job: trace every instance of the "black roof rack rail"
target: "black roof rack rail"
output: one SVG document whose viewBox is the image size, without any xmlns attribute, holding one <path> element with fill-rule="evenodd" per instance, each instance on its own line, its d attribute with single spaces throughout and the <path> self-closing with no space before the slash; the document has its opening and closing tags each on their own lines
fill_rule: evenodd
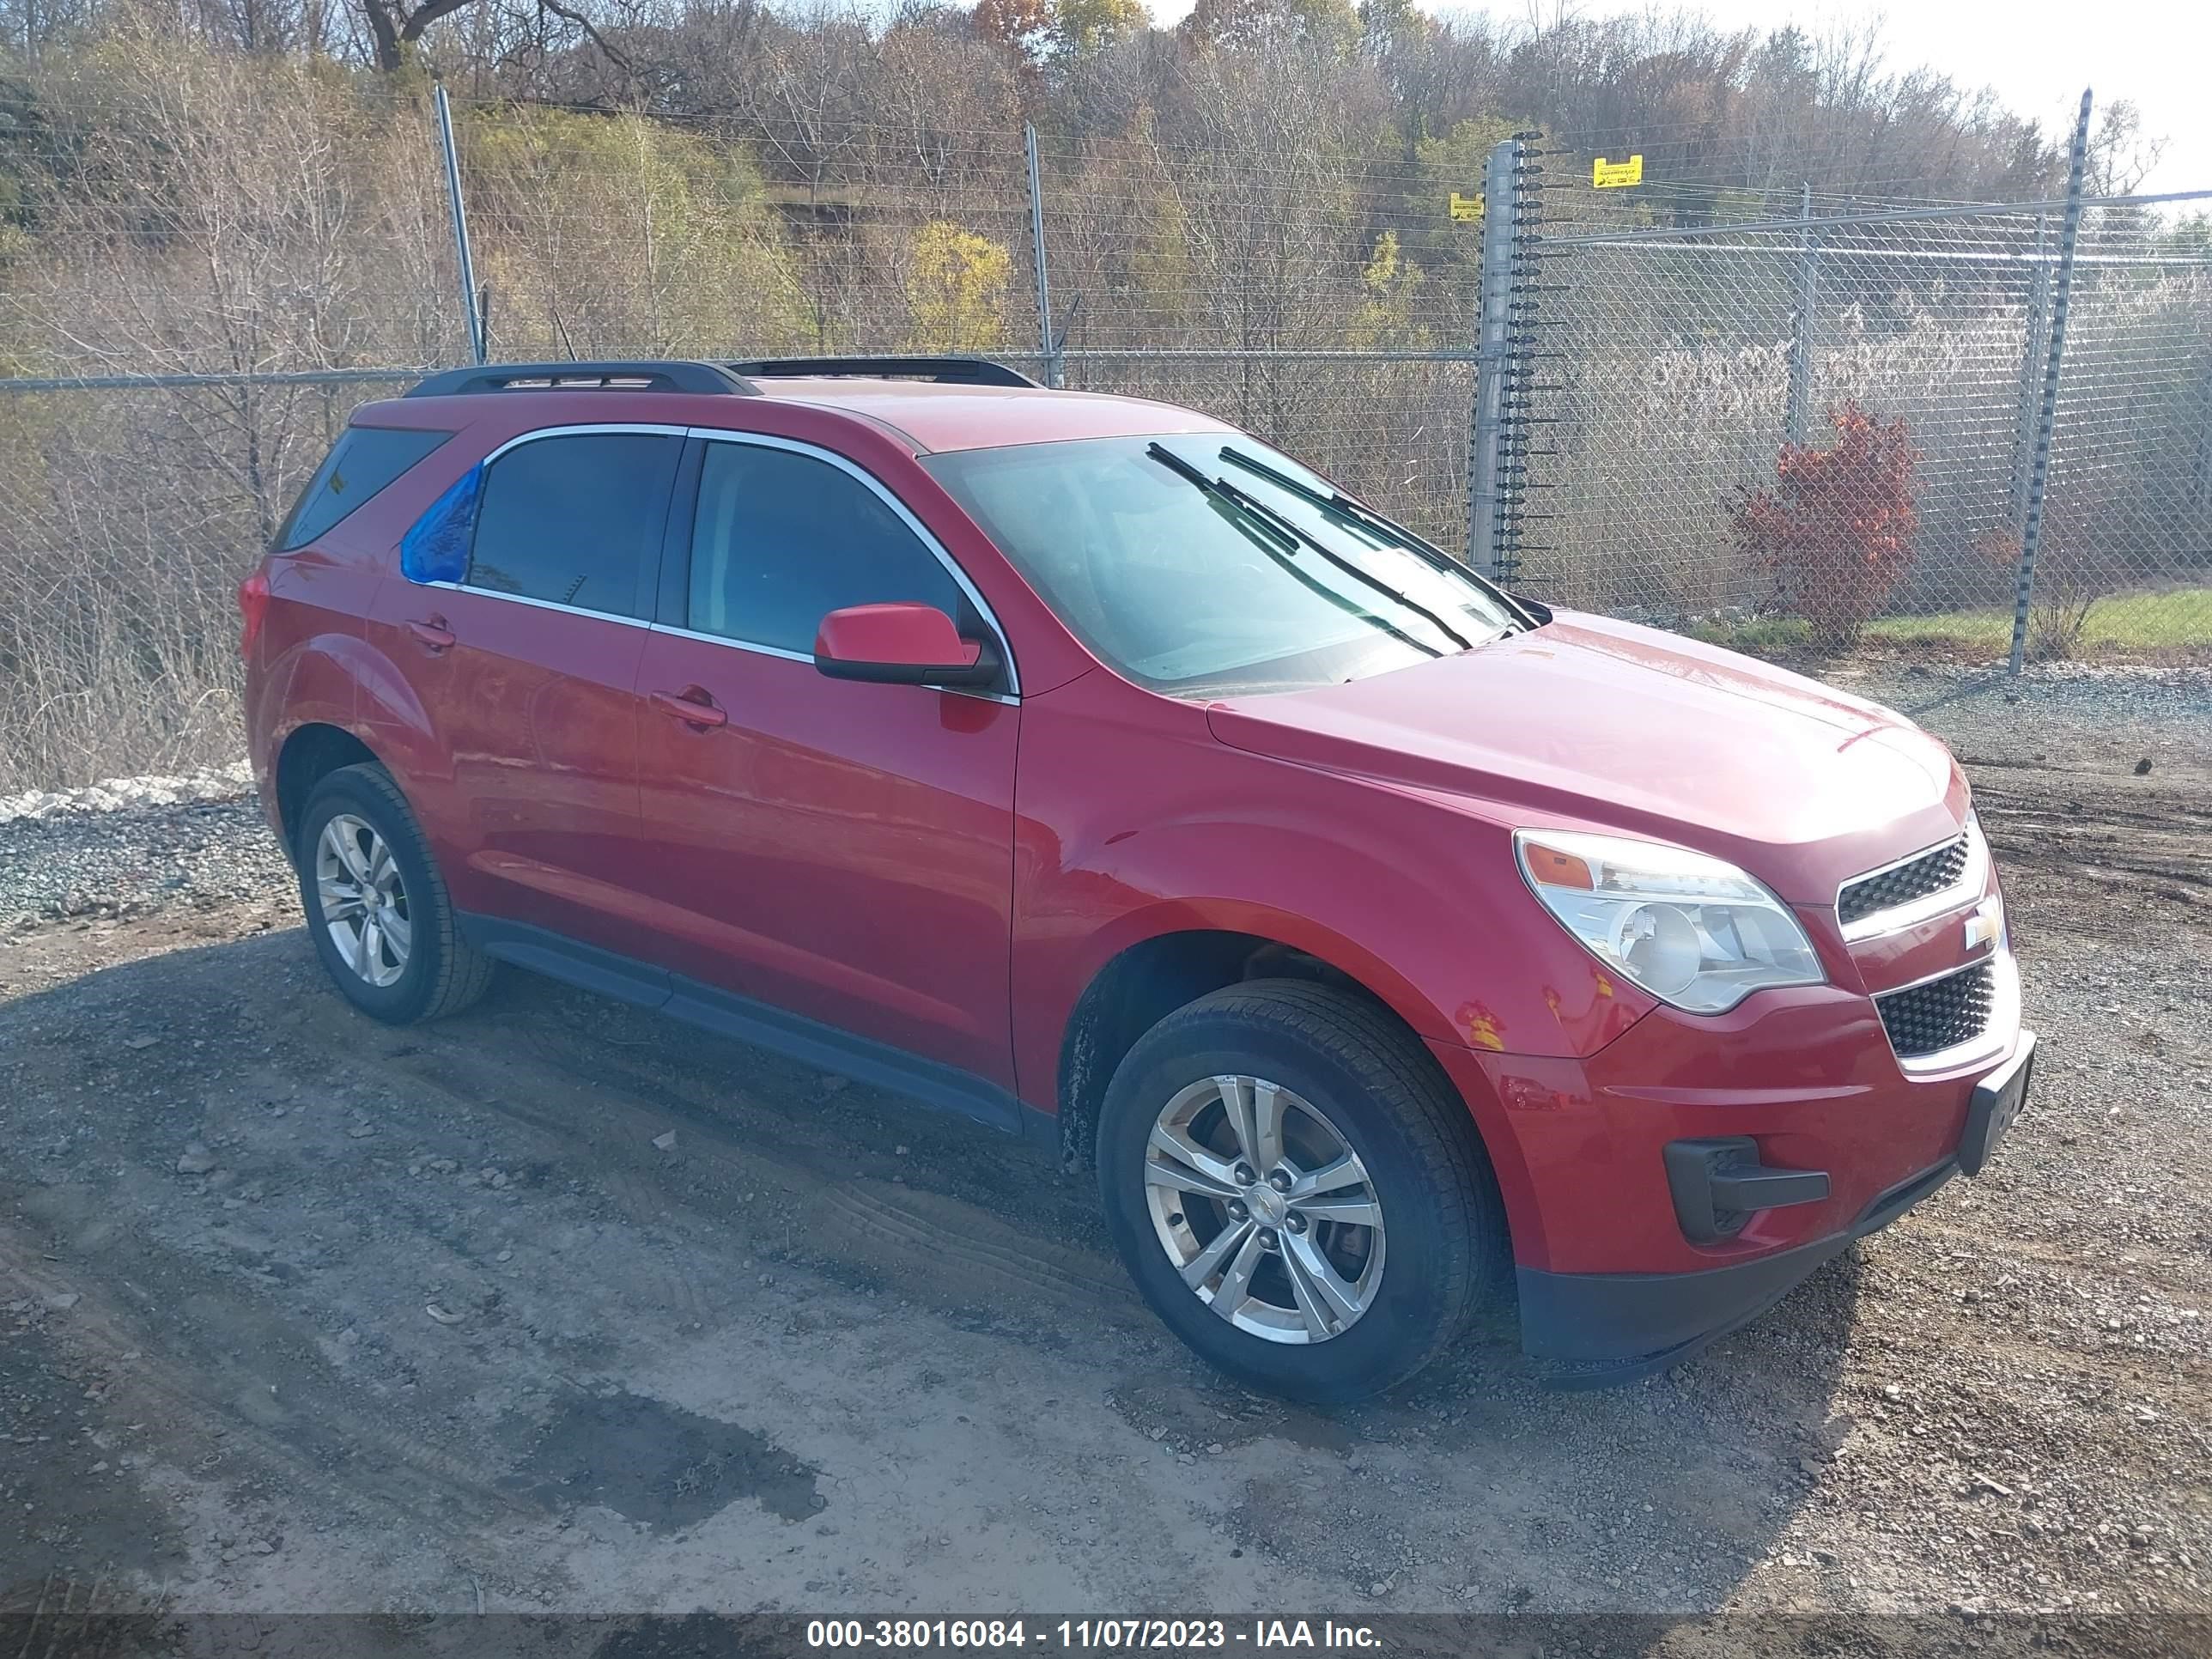
<svg viewBox="0 0 2212 1659">
<path fill-rule="evenodd" d="M 737 374 L 749 379 L 809 377 L 853 377 L 921 379 L 943 383 L 1011 387 L 1034 387 L 1039 383 L 1005 364 L 975 356 L 830 356 L 766 359 L 736 362 L 727 366 Z"/>
<path fill-rule="evenodd" d="M 479 394 L 505 391 L 556 388 L 627 390 L 715 395 L 757 395 L 757 389 L 725 366 L 704 362 L 644 361 L 507 363 L 459 368 L 429 376 L 403 395 L 409 398 Z"/>
</svg>

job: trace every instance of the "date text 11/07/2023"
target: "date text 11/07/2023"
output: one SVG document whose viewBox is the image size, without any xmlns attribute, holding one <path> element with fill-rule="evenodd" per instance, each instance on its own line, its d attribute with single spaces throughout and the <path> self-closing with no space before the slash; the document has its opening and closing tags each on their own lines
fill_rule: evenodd
<svg viewBox="0 0 2212 1659">
<path fill-rule="evenodd" d="M 1382 1641 L 1370 1626 L 1322 1618 L 1181 1619 L 1125 1618 L 1039 1620 L 938 1618 L 814 1620 L 806 1624 L 806 1644 L 811 1649 L 971 1650 L 1012 1651 L 1036 1649 L 1073 1652 L 1148 1650 L 1321 1649 L 1356 1650 L 1380 1648 Z"/>
</svg>

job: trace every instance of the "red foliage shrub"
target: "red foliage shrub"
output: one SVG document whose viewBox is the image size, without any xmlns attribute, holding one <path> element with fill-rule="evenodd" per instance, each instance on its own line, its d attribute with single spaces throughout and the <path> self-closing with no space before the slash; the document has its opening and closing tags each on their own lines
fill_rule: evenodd
<svg viewBox="0 0 2212 1659">
<path fill-rule="evenodd" d="M 1913 495 L 1914 452 L 1902 416 L 1885 422 L 1869 414 L 1853 399 L 1827 411 L 1837 440 L 1826 447 L 1784 442 L 1778 461 L 1776 483 L 1755 489 L 1740 485 L 1729 511 L 1734 544 L 1759 567 L 1773 574 L 1778 606 L 1809 622 L 1813 645 L 1832 651 L 1854 646 L 1865 623 L 1878 613 L 1911 562 L 1917 520 Z"/>
</svg>

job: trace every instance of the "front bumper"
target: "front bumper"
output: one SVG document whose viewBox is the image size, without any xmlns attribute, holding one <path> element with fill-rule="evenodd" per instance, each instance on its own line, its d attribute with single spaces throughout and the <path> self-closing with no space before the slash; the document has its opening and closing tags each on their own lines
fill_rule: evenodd
<svg viewBox="0 0 2212 1659">
<path fill-rule="evenodd" d="M 1852 1243 L 1894 1220 L 1960 1172 L 1956 1158 L 1946 1160 L 1881 1195 L 1851 1229 L 1785 1250 L 1723 1267 L 1674 1273 L 1560 1273 L 1522 1267 L 1517 1272 L 1523 1347 L 1533 1358 L 1556 1362 L 1547 1377 L 1555 1387 L 1580 1388 L 1611 1386 L 1677 1364 L 1763 1313 Z"/>
<path fill-rule="evenodd" d="M 1525 1347 L 1560 1368 L 1557 1382 L 1606 1383 L 1674 1363 L 1759 1314 L 1856 1238 L 1887 1224 L 1972 1162 L 1978 1085 L 2014 1070 L 2033 1049 L 2012 994 L 1975 1048 L 1899 1064 L 1870 1000 L 1832 985 L 1762 993 L 1730 1014 L 1705 1019 L 1655 1012 L 1595 1054 L 1582 1059 L 1489 1053 L 1431 1044 L 1475 1113 L 1505 1200 L 1519 1276 Z M 1773 1194 L 1771 1207 L 1756 1207 L 1747 1194 Z"/>
</svg>

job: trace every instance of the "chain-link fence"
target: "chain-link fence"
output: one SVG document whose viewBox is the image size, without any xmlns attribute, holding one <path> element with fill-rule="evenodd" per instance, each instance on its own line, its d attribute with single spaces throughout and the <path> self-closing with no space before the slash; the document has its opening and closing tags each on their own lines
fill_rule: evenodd
<svg viewBox="0 0 2212 1659">
<path fill-rule="evenodd" d="M 1314 131 L 1292 86 L 1267 107 L 1225 104 L 1217 144 L 1068 139 L 787 118 L 737 125 L 511 104 L 456 105 L 451 161 L 469 225 L 473 283 L 463 283 L 441 131 L 430 99 L 350 89 L 301 70 L 217 61 L 125 66 L 95 99 L 45 93 L 34 116 L 0 106 L 0 137 L 37 244 L 10 249 L 0 328 L 0 792 L 228 758 L 236 747 L 234 588 L 354 404 L 486 347 L 493 360 L 926 351 L 994 354 L 1055 383 L 1206 408 L 1291 450 L 1441 542 L 1546 595 L 1792 657 L 1856 632 L 1861 647 L 1984 664 L 2004 658 L 2027 526 L 2039 514 L 2034 650 L 2103 659 L 2200 659 L 2212 626 L 2206 516 L 2212 483 L 2212 256 L 2140 208 L 2090 208 L 2068 246 L 2064 207 L 1882 211 L 1808 194 L 1808 218 L 1775 224 L 1772 194 L 1704 208 L 1753 218 L 1716 230 L 1664 190 L 1593 192 L 1585 163 L 1507 145 L 1480 179 L 1459 160 L 1384 162 L 1360 137 Z M 2045 386 L 2062 285 L 2072 302 L 2055 410 Z"/>
<path fill-rule="evenodd" d="M 1586 176 L 1524 150 L 1520 165 L 1523 233 L 1510 281 L 1517 297 L 1501 353 L 1514 390 L 1499 441 L 1517 460 L 1489 545 L 1519 581 L 1565 602 L 1695 631 L 1768 654 L 1907 652 L 1972 664 L 2003 660 L 2018 643 L 2026 659 L 2158 663 L 2212 658 L 2212 239 L 2131 205 L 1834 210 L 1745 225 L 1656 228 L 1594 225 Z"/>
<path fill-rule="evenodd" d="M 489 102 L 452 106 L 453 159 L 473 280 L 465 285 L 436 100 L 346 88 L 280 64 L 127 63 L 97 98 L 47 89 L 34 109 L 0 107 L 0 143 L 40 231 L 0 297 L 0 793 L 228 758 L 236 749 L 234 588 L 354 405 L 485 348 L 493 360 L 943 351 L 993 355 L 1068 387 L 1138 394 L 1210 410 L 1298 453 L 1455 549 L 1462 545 L 1474 348 L 1466 321 L 1480 233 L 1450 219 L 1424 172 L 1343 160 L 1357 146 L 1302 130 L 1291 101 L 1208 147 L 1130 138 L 1036 141 L 1019 128 L 969 132 L 787 117 L 731 123 Z"/>
</svg>

